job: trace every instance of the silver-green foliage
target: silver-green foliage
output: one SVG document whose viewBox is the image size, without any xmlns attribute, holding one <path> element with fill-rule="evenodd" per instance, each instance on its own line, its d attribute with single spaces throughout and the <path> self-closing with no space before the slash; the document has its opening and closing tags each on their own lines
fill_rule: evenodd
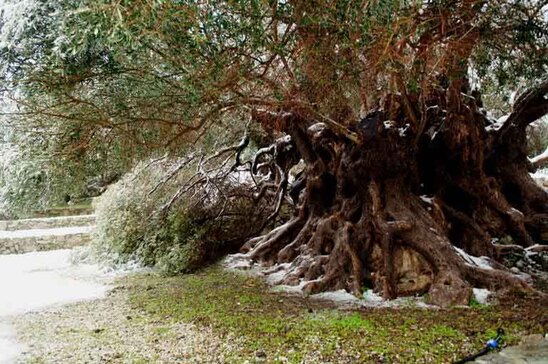
<svg viewBox="0 0 548 364">
<path fill-rule="evenodd" d="M 124 263 L 130 260 L 135 260 L 144 265 L 157 267 L 169 274 L 192 271 L 215 259 L 230 248 L 230 241 L 240 241 L 247 236 L 260 222 L 256 207 L 251 201 L 249 190 L 229 183 L 215 186 L 221 189 L 214 191 L 208 184 L 200 185 L 179 199 L 168 209 L 164 209 L 165 205 L 191 175 L 196 166 L 190 162 L 175 177 L 166 180 L 166 176 L 182 159 L 163 158 L 152 162 L 139 164 L 119 181 L 108 188 L 96 204 L 97 226 L 94 242 L 95 250 L 101 258 L 110 260 L 114 263 Z"/>
</svg>

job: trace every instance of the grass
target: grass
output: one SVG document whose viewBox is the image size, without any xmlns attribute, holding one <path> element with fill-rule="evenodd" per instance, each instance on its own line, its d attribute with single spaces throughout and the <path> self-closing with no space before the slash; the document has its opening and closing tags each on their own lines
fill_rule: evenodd
<svg viewBox="0 0 548 364">
<path fill-rule="evenodd" d="M 542 304 L 530 306 L 526 304 L 517 309 L 479 305 L 468 308 L 456 308 L 449 310 L 427 310 L 410 307 L 403 309 L 365 309 L 358 311 L 346 311 L 338 310 L 328 304 L 298 296 L 272 293 L 261 279 L 223 270 L 220 266 L 214 266 L 195 274 L 168 278 L 152 274 L 128 279 L 131 305 L 162 322 L 189 322 L 212 328 L 221 338 L 229 334 L 241 337 L 244 349 L 228 360 L 237 363 L 247 360 L 251 362 L 332 362 L 343 363 L 366 362 L 398 362 L 409 363 L 432 362 L 450 362 L 465 356 L 482 348 L 486 340 L 496 335 L 496 329 L 502 325 L 507 333 L 506 343 L 515 343 L 524 333 L 545 333 L 547 328 L 546 311 L 542 312 Z"/>
</svg>

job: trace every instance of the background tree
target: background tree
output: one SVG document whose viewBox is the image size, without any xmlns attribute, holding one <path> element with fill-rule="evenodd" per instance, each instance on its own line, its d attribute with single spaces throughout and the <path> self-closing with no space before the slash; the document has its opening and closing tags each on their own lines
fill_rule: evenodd
<svg viewBox="0 0 548 364">
<path fill-rule="evenodd" d="M 358 294 L 364 286 L 373 286 L 386 297 L 427 292 L 432 303 L 446 305 L 469 302 L 472 286 L 527 288 L 527 284 L 495 263 L 505 249 L 492 243 L 492 239 L 506 234 L 524 248 L 540 241 L 547 222 L 547 194 L 529 177 L 525 127 L 548 112 L 548 80 L 519 95 L 509 116 L 498 124 L 483 113 L 481 94 L 468 80 L 469 73 L 494 87 L 509 86 L 521 79 L 534 80 L 546 73 L 548 33 L 545 2 L 508 0 L 482 1 L 273 1 L 243 0 L 239 1 L 67 1 L 60 4 L 36 3 L 22 16 L 31 27 L 2 45 L 5 95 L 21 104 L 21 116 L 44 118 L 64 128 L 80 127 L 79 138 L 121 142 L 129 156 L 158 150 L 184 154 L 187 144 L 199 138 L 208 127 L 224 118 L 245 120 L 249 116 L 273 134 L 288 134 L 246 164 L 238 156 L 235 168 L 245 164 L 259 179 L 256 187 L 259 196 L 269 192 L 277 202 L 264 226 L 273 221 L 288 190 L 288 170 L 302 158 L 306 167 L 293 189 L 295 215 L 287 223 L 245 243 L 251 257 L 269 264 L 291 263 L 282 281 L 291 284 L 305 283 L 306 292 L 343 288 Z M 466 254 L 492 258 L 484 264 Z M 10 27 L 4 25 L 3 34 L 13 34 Z"/>
</svg>

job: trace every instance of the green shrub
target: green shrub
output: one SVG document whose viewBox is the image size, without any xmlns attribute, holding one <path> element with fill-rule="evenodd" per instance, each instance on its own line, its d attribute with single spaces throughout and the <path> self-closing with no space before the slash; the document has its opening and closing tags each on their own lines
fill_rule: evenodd
<svg viewBox="0 0 548 364">
<path fill-rule="evenodd" d="M 135 260 L 147 266 L 154 266 L 169 274 L 192 271 L 228 252 L 238 248 L 244 240 L 260 226 L 266 214 L 266 209 L 262 209 L 253 203 L 251 187 L 242 184 L 232 183 L 226 178 L 207 184 L 198 184 L 171 205 L 170 209 L 165 209 L 166 204 L 179 189 L 195 175 L 196 165 L 191 163 L 182 168 L 171 179 L 164 178 L 182 161 L 177 159 L 165 159 L 146 165 L 142 163 L 107 190 L 99 199 L 96 205 L 97 216 L 97 226 L 94 242 L 95 250 L 102 258 L 106 258 L 115 263 L 124 263 L 131 260 Z"/>
</svg>

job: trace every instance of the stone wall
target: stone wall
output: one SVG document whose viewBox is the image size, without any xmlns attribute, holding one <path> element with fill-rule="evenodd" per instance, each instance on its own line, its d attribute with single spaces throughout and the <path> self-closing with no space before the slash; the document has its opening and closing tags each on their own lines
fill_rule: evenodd
<svg viewBox="0 0 548 364">
<path fill-rule="evenodd" d="M 0 231 L 9 231 L 35 229 L 48 229 L 66 227 L 84 226 L 95 225 L 95 215 L 79 215 L 77 216 L 67 216 L 44 218 L 36 218 L 16 220 L 6 220 L 0 221 Z"/>
<path fill-rule="evenodd" d="M 19 254 L 37 251 L 41 251 L 72 248 L 78 246 L 86 245 L 90 240 L 90 232 L 80 233 L 61 235 L 31 236 L 29 237 L 6 237 L 0 238 L 0 254 Z"/>
</svg>

